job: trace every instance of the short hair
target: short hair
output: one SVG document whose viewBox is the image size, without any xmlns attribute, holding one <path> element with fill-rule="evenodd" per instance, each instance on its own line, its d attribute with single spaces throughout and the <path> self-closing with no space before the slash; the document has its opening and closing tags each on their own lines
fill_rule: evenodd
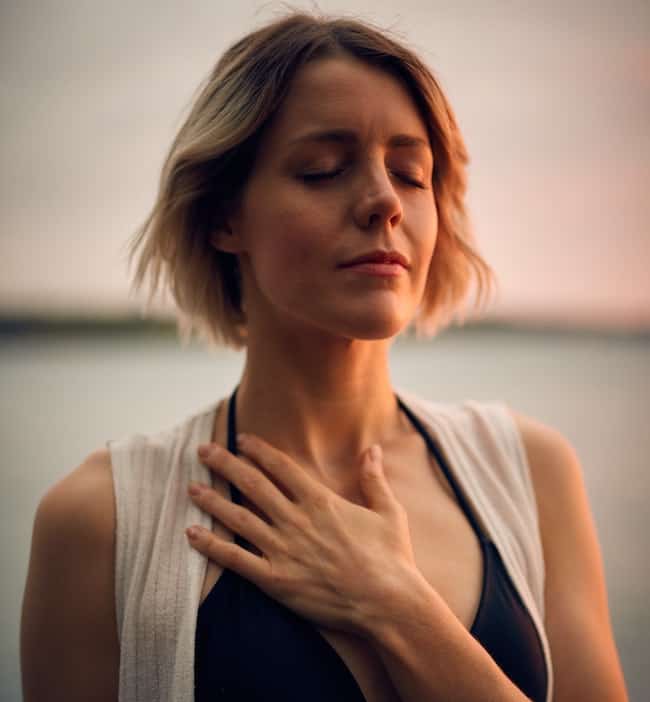
<svg viewBox="0 0 650 702">
<path fill-rule="evenodd" d="M 142 247 L 131 289 L 138 290 L 149 275 L 149 308 L 162 276 L 171 291 L 177 307 L 177 331 L 185 345 L 195 332 L 210 345 L 246 346 L 246 319 L 242 304 L 241 278 L 236 254 L 215 250 L 210 237 L 239 200 L 253 166 L 263 131 L 286 97 L 292 76 L 304 64 L 333 56 L 351 56 L 389 73 L 406 87 L 426 125 L 434 157 L 432 184 L 438 211 L 438 234 L 422 298 L 413 319 L 417 336 L 433 335 L 452 321 L 474 280 L 477 284 L 476 307 L 488 296 L 495 279 L 492 269 L 474 249 L 474 237 L 465 203 L 467 151 L 452 108 L 429 67 L 410 49 L 370 22 L 344 17 L 329 17 L 295 10 L 240 38 L 225 51 L 199 88 L 188 115 L 174 139 L 163 165 L 156 199 L 149 215 L 129 243 L 129 265 L 138 248 Z M 462 309 L 459 323 L 465 322 Z"/>
</svg>

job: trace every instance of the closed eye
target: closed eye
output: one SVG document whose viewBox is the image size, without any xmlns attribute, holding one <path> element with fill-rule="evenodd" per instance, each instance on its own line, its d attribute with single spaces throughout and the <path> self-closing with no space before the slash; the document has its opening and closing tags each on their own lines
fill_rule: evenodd
<svg viewBox="0 0 650 702">
<path fill-rule="evenodd" d="M 300 179 L 308 183 L 316 183 L 319 181 L 330 180 L 343 172 L 343 168 L 342 169 L 329 172 L 313 173 L 301 174 Z M 397 174 L 400 179 L 412 186 L 422 189 L 427 189 L 426 185 L 418 181 L 401 174 Z"/>
</svg>

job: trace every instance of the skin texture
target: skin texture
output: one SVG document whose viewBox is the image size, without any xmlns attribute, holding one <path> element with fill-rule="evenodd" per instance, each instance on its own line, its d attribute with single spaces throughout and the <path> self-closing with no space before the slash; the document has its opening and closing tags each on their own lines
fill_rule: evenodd
<svg viewBox="0 0 650 702">
<path fill-rule="evenodd" d="M 437 234 L 436 201 L 431 187 L 432 153 L 427 147 L 388 147 L 390 137 L 403 133 L 426 139 L 425 128 L 405 88 L 392 77 L 347 57 L 310 64 L 299 72 L 282 107 L 267 133 L 238 211 L 211 237 L 214 247 L 239 255 L 249 327 L 249 344 L 237 402 L 237 429 L 260 438 L 268 451 L 225 466 L 224 457 L 203 459 L 211 469 L 237 483 L 251 502 L 238 510 L 209 491 L 194 498 L 212 515 L 269 551 L 275 547 L 277 570 L 253 553 L 247 556 L 205 534 L 191 544 L 220 563 L 254 579 L 264 573 L 275 594 L 312 617 L 365 633 L 389 678 L 367 700 L 485 699 L 484 690 L 498 691 L 499 699 L 522 700 L 520 695 L 450 613 L 443 601 L 415 568 L 405 517 L 385 476 L 365 474 L 363 457 L 372 443 L 393 447 L 396 457 L 413 430 L 397 408 L 389 375 L 388 352 L 392 340 L 410 321 L 421 298 Z M 25 700 L 117 700 L 119 653 L 114 606 L 114 503 L 109 452 L 99 450 L 43 497 L 36 516 L 29 573 L 24 597 L 21 648 Z M 547 569 L 546 620 L 555 669 L 554 702 L 626 700 L 608 616 L 602 563 L 577 460 L 563 436 L 538 422 L 517 414 L 536 492 Z M 395 279 L 380 279 L 340 270 L 339 263 L 376 248 L 397 249 L 410 261 L 410 269 Z M 348 143 L 288 143 L 309 131 L 333 128 L 353 130 L 357 139 Z M 285 500 L 276 512 L 276 532 L 252 518 L 264 495 Z M 349 566 L 352 557 L 362 582 L 377 582 L 360 608 Z M 273 493 L 271 483 L 244 471 L 256 463 L 287 490 Z M 358 483 L 362 499 L 352 506 L 336 494 Z M 394 536 L 365 551 L 353 548 L 381 531 Z M 329 179 L 309 183 L 300 179 L 305 173 L 341 171 Z M 285 499 L 292 486 L 307 485 L 301 503 Z M 404 475 L 414 467 L 406 461 L 389 461 Z M 400 594 L 386 572 L 412 587 Z M 329 556 L 310 563 L 308 551 L 315 548 Z M 334 600 L 328 580 L 340 586 L 344 596 Z M 393 570 L 376 566 L 379 560 L 398 564 Z M 404 626 L 416 611 L 419 627 Z M 334 564 L 337 572 L 324 573 L 322 563 Z M 454 694 L 432 687 L 449 683 Z"/>
<path fill-rule="evenodd" d="M 349 475 L 349 456 L 357 456 L 368 446 L 404 431 L 405 425 L 396 404 L 389 377 L 388 352 L 391 341 L 411 319 L 421 299 L 437 233 L 437 214 L 432 186 L 433 158 L 430 146 L 387 147 L 389 138 L 404 133 L 427 141 L 427 130 L 405 88 L 391 76 L 349 58 L 338 58 L 307 65 L 298 73 L 283 105 L 264 139 L 240 208 L 223 231 L 214 232 L 214 246 L 239 256 L 250 337 L 246 363 L 238 394 L 237 423 L 241 430 L 257 434 L 297 459 L 304 468 L 323 476 Z M 338 268 L 342 262 L 377 248 L 398 250 L 410 261 L 410 269 L 396 278 L 378 278 Z M 290 143 L 312 131 L 334 128 L 355 131 L 355 143 Z M 337 176 L 308 184 L 300 178 L 306 173 L 339 171 Z"/>
</svg>

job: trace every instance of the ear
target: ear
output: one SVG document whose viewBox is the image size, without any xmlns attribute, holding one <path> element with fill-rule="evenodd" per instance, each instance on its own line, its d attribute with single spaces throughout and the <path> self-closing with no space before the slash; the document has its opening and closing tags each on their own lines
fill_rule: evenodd
<svg viewBox="0 0 650 702">
<path fill-rule="evenodd" d="M 225 219 L 220 218 L 210 236 L 210 242 L 215 249 L 229 253 L 236 254 L 243 251 L 243 243 L 239 234 L 235 216 L 231 215 L 229 218 Z"/>
<path fill-rule="evenodd" d="M 210 236 L 210 243 L 217 250 L 229 253 L 236 254 L 243 251 L 243 247 L 239 236 L 233 232 L 230 227 L 224 226 L 213 231 Z"/>
</svg>

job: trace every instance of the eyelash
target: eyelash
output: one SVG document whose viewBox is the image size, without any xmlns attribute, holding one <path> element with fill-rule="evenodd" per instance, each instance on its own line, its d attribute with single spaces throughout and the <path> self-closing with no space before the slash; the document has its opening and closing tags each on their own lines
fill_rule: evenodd
<svg viewBox="0 0 650 702">
<path fill-rule="evenodd" d="M 304 174 L 300 176 L 300 179 L 307 183 L 315 183 L 322 180 L 331 179 L 342 172 L 342 169 L 330 172 L 316 173 Z M 398 176 L 405 182 L 414 187 L 421 189 L 426 189 L 426 185 L 417 181 L 408 178 L 403 176 Z"/>
</svg>

